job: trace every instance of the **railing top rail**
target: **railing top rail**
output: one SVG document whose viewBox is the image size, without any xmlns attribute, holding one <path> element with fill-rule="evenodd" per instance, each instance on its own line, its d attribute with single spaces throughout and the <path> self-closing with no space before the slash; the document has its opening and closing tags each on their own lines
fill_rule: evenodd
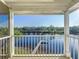
<svg viewBox="0 0 79 59">
<path fill-rule="evenodd" d="M 7 39 L 11 37 L 12 36 L 8 36 L 0 38 L 0 40 Z"/>
<path fill-rule="evenodd" d="M 31 36 L 29 37 L 34 36 L 38 36 L 36 37 L 41 36 L 41 37 L 44 36 L 65 36 L 63 35 L 14 35 L 14 37 L 18 37 L 16 36 L 21 37 L 25 37 L 29 36 L 27 37 Z"/>
<path fill-rule="evenodd" d="M 70 39 L 71 38 L 79 39 L 79 35 L 69 35 Z"/>
</svg>

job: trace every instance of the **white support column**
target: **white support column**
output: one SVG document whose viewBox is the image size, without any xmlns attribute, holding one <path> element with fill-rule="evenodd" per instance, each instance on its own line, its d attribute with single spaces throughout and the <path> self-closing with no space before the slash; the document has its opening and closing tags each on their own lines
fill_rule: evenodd
<svg viewBox="0 0 79 59">
<path fill-rule="evenodd" d="M 65 12 L 64 17 L 64 54 L 68 57 L 70 57 L 69 46 L 69 13 L 67 12 Z"/>
<path fill-rule="evenodd" d="M 11 58 L 14 54 L 14 36 L 13 38 L 14 34 L 14 14 L 12 10 L 10 8 L 9 10 L 9 18 L 8 22 L 9 30 L 9 34 L 11 37 L 8 42 L 8 45 L 9 49 L 8 47 L 9 51 L 8 50 L 9 53 L 9 57 Z"/>
</svg>

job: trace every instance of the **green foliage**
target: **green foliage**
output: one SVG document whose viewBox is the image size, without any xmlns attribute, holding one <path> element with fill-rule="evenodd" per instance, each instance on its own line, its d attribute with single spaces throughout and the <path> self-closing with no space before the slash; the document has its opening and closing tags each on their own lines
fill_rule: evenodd
<svg viewBox="0 0 79 59">
<path fill-rule="evenodd" d="M 7 36 L 8 36 L 8 32 L 9 34 L 8 29 L 9 28 L 0 28 L 0 37 Z"/>
<path fill-rule="evenodd" d="M 24 35 L 28 32 L 42 32 L 40 33 L 45 32 L 49 32 L 55 34 L 64 34 L 64 28 L 62 27 L 55 27 L 51 25 L 48 27 L 43 27 L 45 26 L 39 27 L 27 27 L 15 28 L 15 35 L 21 35 L 19 34 L 23 35 L 22 34 Z"/>
<path fill-rule="evenodd" d="M 23 35 L 23 34 L 19 29 L 15 28 L 14 33 L 16 35 Z"/>
<path fill-rule="evenodd" d="M 15 30 L 17 29 L 19 32 L 22 32 L 20 33 L 24 35 L 28 32 L 34 32 L 32 31 L 39 32 L 37 31 L 42 32 L 53 32 L 53 34 L 64 34 L 64 27 L 55 27 L 51 25 L 48 27 L 43 27 L 45 26 L 39 27 L 29 27 L 17 28 Z M 79 26 L 72 26 L 74 27 L 70 27 L 70 34 L 79 35 Z"/>
<path fill-rule="evenodd" d="M 51 25 L 52 26 L 46 27 L 26 27 L 18 28 L 14 28 L 14 35 L 26 35 L 27 32 L 34 32 L 32 31 L 39 32 L 51 32 L 52 33 L 53 31 L 53 34 L 64 34 L 64 27 L 55 27 Z M 72 26 L 74 27 L 70 27 L 70 34 L 72 34 L 79 35 L 79 26 Z M 0 37 L 5 36 L 7 36 L 9 32 L 7 28 L 0 28 Z"/>
<path fill-rule="evenodd" d="M 70 34 L 72 34 L 79 35 L 79 26 L 72 26 L 74 27 L 70 27 Z"/>
</svg>

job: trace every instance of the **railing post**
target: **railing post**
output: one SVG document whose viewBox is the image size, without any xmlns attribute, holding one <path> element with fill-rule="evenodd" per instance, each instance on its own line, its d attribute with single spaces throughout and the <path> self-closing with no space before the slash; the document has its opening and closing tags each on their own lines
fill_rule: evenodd
<svg viewBox="0 0 79 59">
<path fill-rule="evenodd" d="M 64 17 L 64 54 L 68 57 L 70 57 L 69 44 L 69 13 L 67 12 L 65 12 Z"/>
<path fill-rule="evenodd" d="M 13 12 L 10 8 L 9 10 L 9 15 L 8 24 L 9 30 L 9 34 L 11 37 L 8 41 L 8 56 L 11 58 L 14 54 L 14 36 L 13 38 L 14 34 L 14 18 L 13 20 L 14 16 L 13 18 L 14 14 Z"/>
</svg>

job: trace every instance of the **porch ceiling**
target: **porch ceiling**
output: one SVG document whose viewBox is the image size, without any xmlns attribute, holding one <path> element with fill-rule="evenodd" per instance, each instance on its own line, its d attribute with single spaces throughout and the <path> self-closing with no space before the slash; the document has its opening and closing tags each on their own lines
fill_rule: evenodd
<svg viewBox="0 0 79 59">
<path fill-rule="evenodd" d="M 76 3 L 77 3 L 78 0 L 4 0 L 8 7 L 12 8 L 14 11 L 19 13 L 19 11 L 23 13 L 26 13 L 24 12 L 29 13 L 62 13 L 67 10 Z"/>
</svg>

